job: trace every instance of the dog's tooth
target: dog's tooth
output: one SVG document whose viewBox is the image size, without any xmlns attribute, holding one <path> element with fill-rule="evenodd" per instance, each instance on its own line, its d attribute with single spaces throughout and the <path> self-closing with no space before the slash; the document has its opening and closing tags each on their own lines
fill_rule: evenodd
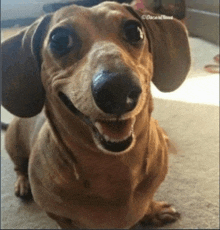
<svg viewBox="0 0 220 230">
<path fill-rule="evenodd" d="M 111 138 L 107 135 L 105 133 L 103 136 L 106 141 L 108 141 L 112 142 Z"/>
<path fill-rule="evenodd" d="M 112 138 L 105 134 L 103 134 L 104 139 L 108 142 L 113 142 L 111 143 L 117 142 L 115 143 L 122 141 L 120 140 L 119 140 Z"/>
<path fill-rule="evenodd" d="M 100 134 L 103 134 L 103 132 L 102 126 L 99 122 L 95 122 L 94 126 L 95 124 L 95 126 L 98 130 Z"/>
<path fill-rule="evenodd" d="M 130 135 L 128 135 L 121 139 L 117 139 L 111 138 L 105 134 L 103 135 L 104 139 L 108 142 L 117 143 L 121 142 L 129 138 L 131 134 L 130 132 Z"/>
<path fill-rule="evenodd" d="M 136 122 L 136 117 L 132 118 L 131 130 L 132 129 L 133 130 L 135 122 Z"/>
</svg>

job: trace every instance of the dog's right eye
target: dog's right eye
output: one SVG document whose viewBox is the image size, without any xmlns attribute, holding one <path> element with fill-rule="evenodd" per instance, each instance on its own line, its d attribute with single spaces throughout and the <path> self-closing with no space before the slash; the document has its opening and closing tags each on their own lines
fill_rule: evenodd
<svg viewBox="0 0 220 230">
<path fill-rule="evenodd" d="M 126 40 L 130 43 L 134 45 L 139 43 L 139 42 L 143 40 L 144 36 L 144 33 L 143 33 L 141 25 L 137 21 L 131 20 L 127 20 L 129 21 L 125 22 L 123 30 L 124 30 L 124 36 Z"/>
<path fill-rule="evenodd" d="M 81 42 L 79 38 L 74 30 L 70 30 L 65 28 L 57 28 L 51 33 L 50 40 L 50 48 L 53 53 L 60 56 L 64 55 L 70 52 L 73 48 L 76 53 L 81 47 Z"/>
</svg>

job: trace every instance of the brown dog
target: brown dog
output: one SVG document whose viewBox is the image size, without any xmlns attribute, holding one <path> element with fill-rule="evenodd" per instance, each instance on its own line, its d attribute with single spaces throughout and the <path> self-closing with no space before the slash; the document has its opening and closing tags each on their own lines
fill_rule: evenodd
<svg viewBox="0 0 220 230">
<path fill-rule="evenodd" d="M 164 202 L 153 201 L 154 194 L 166 175 L 168 168 L 167 136 L 151 116 L 153 105 L 150 87 L 150 80 L 163 92 L 173 91 L 181 85 L 187 75 L 190 64 L 189 46 L 185 27 L 176 20 L 148 20 L 143 15 L 157 16 L 149 12 L 140 12 L 127 5 L 107 2 L 91 8 L 86 8 L 73 5 L 59 10 L 53 14 L 47 15 L 2 44 L 3 72 L 3 106 L 17 116 L 10 125 L 6 134 L 6 148 L 12 159 L 18 176 L 15 186 L 16 196 L 25 196 L 30 188 L 36 202 L 63 228 L 130 228 L 140 221 L 157 224 L 162 224 L 176 220 L 179 215 L 171 206 Z"/>
</svg>

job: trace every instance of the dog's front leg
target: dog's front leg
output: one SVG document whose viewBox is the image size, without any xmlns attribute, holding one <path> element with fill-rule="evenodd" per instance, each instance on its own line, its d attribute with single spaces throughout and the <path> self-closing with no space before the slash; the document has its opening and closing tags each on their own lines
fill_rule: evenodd
<svg viewBox="0 0 220 230">
<path fill-rule="evenodd" d="M 21 119 L 16 117 L 11 123 L 8 128 L 6 134 L 5 139 L 6 149 L 8 153 L 14 164 L 14 169 L 17 175 L 17 179 L 15 183 L 14 189 L 15 195 L 21 198 L 28 199 L 32 198 L 31 197 L 30 184 L 29 185 L 28 174 L 28 165 L 30 152 L 24 139 L 28 140 L 27 136 L 29 124 L 24 125 L 24 123 L 23 123 L 25 119 Z"/>
</svg>

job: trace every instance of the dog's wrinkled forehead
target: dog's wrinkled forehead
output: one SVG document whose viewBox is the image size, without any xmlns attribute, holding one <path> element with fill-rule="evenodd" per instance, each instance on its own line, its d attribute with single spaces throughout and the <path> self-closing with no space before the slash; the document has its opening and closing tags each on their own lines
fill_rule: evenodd
<svg viewBox="0 0 220 230">
<path fill-rule="evenodd" d="M 96 6 L 90 8 L 74 5 L 69 6 L 61 9 L 56 12 L 55 12 L 54 16 L 52 20 L 52 24 L 57 24 L 67 19 L 76 21 L 80 21 L 81 24 L 84 24 L 85 27 L 88 26 L 89 22 L 97 23 L 97 24 L 105 21 L 108 22 L 120 22 L 123 18 L 127 18 L 134 19 L 134 15 L 133 17 L 130 12 L 122 5 L 115 2 L 104 2 Z"/>
</svg>

